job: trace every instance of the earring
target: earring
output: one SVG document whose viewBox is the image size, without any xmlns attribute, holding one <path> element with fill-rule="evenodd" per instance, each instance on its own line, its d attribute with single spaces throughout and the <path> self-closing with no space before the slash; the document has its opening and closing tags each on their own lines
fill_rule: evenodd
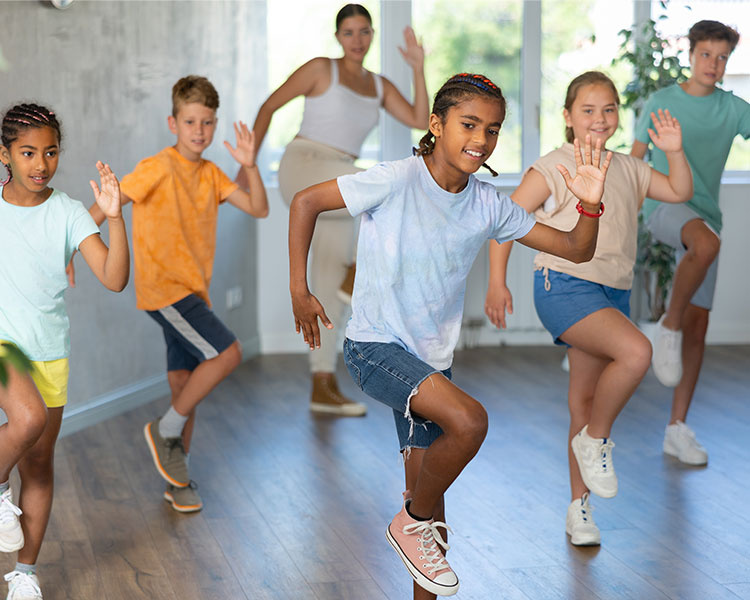
<svg viewBox="0 0 750 600">
<path fill-rule="evenodd" d="M 12 176 L 11 170 L 9 165 L 6 165 L 3 163 L 7 171 L 7 175 L 5 179 L 0 181 L 0 185 L 4 186 L 5 185 L 11 180 Z"/>
</svg>

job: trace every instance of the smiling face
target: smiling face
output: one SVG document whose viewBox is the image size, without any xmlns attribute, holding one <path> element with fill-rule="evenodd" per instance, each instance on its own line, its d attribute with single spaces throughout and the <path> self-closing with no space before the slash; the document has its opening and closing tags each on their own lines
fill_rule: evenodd
<svg viewBox="0 0 750 600">
<path fill-rule="evenodd" d="M 169 130 L 178 137 L 175 148 L 182 156 L 192 161 L 199 160 L 203 151 L 211 144 L 217 124 L 216 111 L 198 102 L 191 102 L 180 105 L 175 116 L 168 116 Z"/>
<path fill-rule="evenodd" d="M 467 175 L 476 172 L 483 163 L 487 161 L 496 147 L 500 130 L 504 117 L 503 107 L 498 100 L 477 95 L 468 97 L 449 109 L 444 122 L 434 112 L 430 117 L 430 130 L 435 137 L 434 158 L 449 170 Z"/>
<path fill-rule="evenodd" d="M 716 84 L 723 78 L 731 50 L 729 42 L 722 40 L 703 40 L 696 43 L 689 55 L 691 71 L 690 83 L 696 84 L 707 91 L 712 91 Z"/>
<path fill-rule="evenodd" d="M 49 194 L 48 184 L 57 170 L 59 157 L 59 142 L 57 132 L 51 127 L 31 127 L 19 132 L 17 137 L 10 145 L 10 149 L 4 146 L 0 147 L 0 156 L 4 164 L 10 167 L 13 176 L 10 183 L 6 186 L 14 196 L 19 197 L 45 199 Z"/>
<path fill-rule="evenodd" d="M 592 146 L 599 138 L 603 148 L 606 141 L 616 132 L 619 122 L 617 99 L 610 86 L 599 83 L 593 83 L 579 88 L 570 110 L 564 109 L 563 113 L 567 127 L 572 128 L 574 137 L 583 143 L 586 135 L 590 135 Z"/>
<path fill-rule="evenodd" d="M 369 49 L 373 39 L 374 31 L 370 22 L 364 15 L 356 15 L 345 18 L 340 24 L 336 34 L 336 38 L 342 47 L 345 57 L 359 62 L 363 61 Z"/>
</svg>

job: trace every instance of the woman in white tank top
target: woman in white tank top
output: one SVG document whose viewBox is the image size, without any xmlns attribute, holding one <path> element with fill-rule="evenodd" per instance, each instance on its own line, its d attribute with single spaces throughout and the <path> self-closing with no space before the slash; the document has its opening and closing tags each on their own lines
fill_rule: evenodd
<svg viewBox="0 0 750 600">
<path fill-rule="evenodd" d="M 428 128 L 429 105 L 424 76 L 424 53 L 411 27 L 404 30 L 405 48 L 398 48 L 414 73 L 414 101 L 410 104 L 388 79 L 364 69 L 363 64 L 374 34 L 370 13 L 360 4 L 347 4 L 337 14 L 335 35 L 343 50 L 343 58 L 316 57 L 298 68 L 261 106 L 253 126 L 256 148 L 260 148 L 274 112 L 299 95 L 305 96 L 303 121 L 298 134 L 287 147 L 279 166 L 279 186 L 285 203 L 289 205 L 295 193 L 312 185 L 343 175 L 360 171 L 353 165 L 365 138 L 378 122 L 380 106 L 407 126 L 419 129 Z M 309 354 L 312 380 L 311 410 L 347 416 L 365 415 L 366 407 L 343 396 L 339 391 L 334 374 L 338 351 L 337 337 L 344 324 L 344 310 L 342 281 L 353 280 L 354 269 L 352 264 L 355 223 L 346 209 L 321 215 L 312 242 L 311 289 L 328 310 L 328 316 L 335 325 L 333 330 L 321 328 L 321 348 Z"/>
</svg>

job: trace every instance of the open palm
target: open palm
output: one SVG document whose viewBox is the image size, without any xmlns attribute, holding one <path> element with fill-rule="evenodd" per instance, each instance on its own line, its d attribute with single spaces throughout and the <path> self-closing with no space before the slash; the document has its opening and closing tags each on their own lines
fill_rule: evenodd
<svg viewBox="0 0 750 600">
<path fill-rule="evenodd" d="M 596 205 L 600 202 L 604 189 L 604 183 L 611 160 L 612 153 L 608 151 L 602 162 L 601 150 L 602 142 L 598 139 L 592 152 L 591 139 L 587 134 L 584 147 L 582 151 L 578 138 L 574 140 L 574 151 L 576 166 L 575 176 L 571 176 L 567 169 L 561 163 L 555 166 L 562 175 L 569 190 L 581 201 L 587 204 Z"/>
<path fill-rule="evenodd" d="M 104 164 L 99 160 L 96 165 L 100 178 L 100 186 L 93 179 L 90 182 L 95 198 L 97 204 L 107 218 L 118 218 L 121 214 L 121 198 L 119 182 L 108 164 Z"/>
<path fill-rule="evenodd" d="M 679 151 L 682 147 L 682 138 L 681 127 L 678 120 L 672 116 L 668 110 L 658 109 L 658 115 L 652 112 L 651 117 L 654 127 L 653 129 L 649 128 L 648 131 L 650 138 L 656 147 L 666 153 Z"/>
<path fill-rule="evenodd" d="M 240 121 L 239 124 L 234 122 L 234 126 L 236 137 L 236 148 L 233 148 L 228 141 L 223 142 L 234 159 L 241 165 L 245 167 L 253 167 L 255 164 L 256 149 L 254 132 L 250 130 L 245 123 Z"/>
<path fill-rule="evenodd" d="M 419 68 L 423 66 L 424 62 L 424 51 L 422 46 L 417 39 L 415 32 L 411 27 L 406 27 L 404 30 L 404 40 L 406 48 L 399 47 L 399 51 L 406 62 L 413 68 Z"/>
</svg>

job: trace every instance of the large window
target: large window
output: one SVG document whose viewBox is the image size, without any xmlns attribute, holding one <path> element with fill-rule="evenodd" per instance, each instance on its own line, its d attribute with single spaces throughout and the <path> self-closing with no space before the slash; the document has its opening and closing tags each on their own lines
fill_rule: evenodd
<svg viewBox="0 0 750 600">
<path fill-rule="evenodd" d="M 560 145 L 564 140 L 565 125 L 562 114 L 567 87 L 572 79 L 589 70 L 603 71 L 612 78 L 618 90 L 622 90 L 632 77 L 626 65 L 611 66 L 611 61 L 618 53 L 620 39 L 617 32 L 630 26 L 633 19 L 633 6 L 630 0 L 576 0 L 542 0 L 542 71 L 540 125 L 541 140 L 540 153 L 544 155 Z M 632 127 L 632 117 L 630 111 L 620 111 L 620 128 L 608 144 L 610 148 L 629 151 Z"/>
<path fill-rule="evenodd" d="M 482 73 L 494 81 L 502 90 L 507 102 L 507 116 L 502 128 L 497 147 L 489 163 L 499 173 L 518 173 L 521 169 L 521 107 L 520 96 L 521 80 L 520 61 L 522 38 L 522 3 L 515 0 L 412 0 L 413 25 L 428 54 L 425 67 L 428 92 L 431 97 L 450 76 L 463 71 Z"/>
<path fill-rule="evenodd" d="M 689 67 L 689 43 L 685 37 L 689 29 L 695 22 L 706 19 L 719 21 L 737 29 L 741 35 L 740 42 L 728 61 L 724 79 L 720 86 L 724 89 L 730 90 L 740 97 L 750 102 L 750 3 L 745 0 L 703 0 L 699 2 L 673 1 L 663 6 L 658 2 L 652 2 L 652 16 L 657 22 L 657 29 L 664 35 L 674 39 L 679 49 L 678 55 L 682 64 Z M 726 170 L 750 170 L 750 141 L 736 137 L 726 165 Z"/>
</svg>

